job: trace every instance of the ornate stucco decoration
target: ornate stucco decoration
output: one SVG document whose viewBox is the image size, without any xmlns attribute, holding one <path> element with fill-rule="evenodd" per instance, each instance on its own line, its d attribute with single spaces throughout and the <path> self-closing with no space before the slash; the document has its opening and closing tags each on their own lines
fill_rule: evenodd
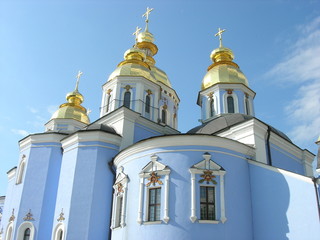
<svg viewBox="0 0 320 240">
<path fill-rule="evenodd" d="M 29 209 L 29 211 L 23 219 L 25 221 L 34 221 L 33 214 L 31 213 L 31 209 Z"/>
<path fill-rule="evenodd" d="M 161 180 L 158 180 L 162 177 L 158 176 L 157 177 L 157 172 L 153 171 L 150 175 L 149 179 L 148 177 L 149 182 L 145 185 L 148 187 L 152 184 L 154 187 L 156 184 L 157 182 L 160 186 L 161 185 L 163 184 Z"/>
<path fill-rule="evenodd" d="M 59 217 L 57 220 L 59 222 L 61 222 L 65 220 L 63 211 L 63 207 L 61 210 L 61 214 L 60 212 Z"/>
<path fill-rule="evenodd" d="M 9 222 L 13 222 L 15 220 L 14 211 L 14 207 L 12 210 L 12 214 L 9 219 Z"/>
<path fill-rule="evenodd" d="M 123 187 L 124 188 L 123 184 L 120 182 L 115 186 L 117 186 L 116 190 L 116 194 L 119 195 L 123 193 L 124 193 Z"/>
<path fill-rule="evenodd" d="M 214 184 L 217 184 L 217 182 L 213 179 L 217 177 L 211 174 L 214 173 L 210 170 L 204 170 L 202 175 L 199 176 L 204 179 L 199 180 L 199 183 L 203 183 L 205 180 L 208 185 L 210 181 L 212 183 Z"/>
</svg>

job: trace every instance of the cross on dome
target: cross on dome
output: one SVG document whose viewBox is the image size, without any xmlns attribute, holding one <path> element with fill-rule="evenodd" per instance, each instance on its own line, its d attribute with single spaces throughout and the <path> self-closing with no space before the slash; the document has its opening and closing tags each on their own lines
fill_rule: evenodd
<svg viewBox="0 0 320 240">
<path fill-rule="evenodd" d="M 75 91 L 78 91 L 78 87 L 80 78 L 83 73 L 84 72 L 82 72 L 79 70 L 77 75 L 77 79 Z"/>
<path fill-rule="evenodd" d="M 140 31 L 141 31 L 141 27 L 140 29 L 137 25 L 136 30 L 132 35 L 135 35 L 135 43 L 137 43 L 138 36 Z"/>
<path fill-rule="evenodd" d="M 142 17 L 146 17 L 146 20 L 145 20 L 148 24 L 149 18 L 149 14 L 150 16 L 151 11 L 153 11 L 153 8 L 150 8 L 148 6 L 146 11 L 142 16 Z"/>
<path fill-rule="evenodd" d="M 225 29 L 221 30 L 223 29 L 218 28 L 218 32 L 214 35 L 216 36 L 220 36 L 219 37 L 220 44 L 219 47 L 222 47 L 222 33 L 226 31 Z"/>
</svg>

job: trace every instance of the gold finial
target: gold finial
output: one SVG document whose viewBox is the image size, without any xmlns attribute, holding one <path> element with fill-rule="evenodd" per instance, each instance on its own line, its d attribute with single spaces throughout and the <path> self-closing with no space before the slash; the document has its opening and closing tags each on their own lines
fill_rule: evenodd
<svg viewBox="0 0 320 240">
<path fill-rule="evenodd" d="M 137 25 L 136 30 L 132 35 L 135 35 L 135 46 L 137 43 L 138 39 L 138 35 L 141 29 L 141 27 L 140 29 Z"/>
<path fill-rule="evenodd" d="M 75 91 L 78 91 L 78 87 L 80 78 L 83 73 L 84 72 L 82 72 L 79 70 L 77 75 L 77 79 Z"/>
<path fill-rule="evenodd" d="M 142 17 L 146 17 L 145 23 L 146 21 L 146 26 L 145 31 L 148 31 L 148 28 L 149 16 L 151 12 L 152 10 L 153 12 L 153 8 L 149 8 L 148 6 L 146 11 L 142 16 Z"/>
<path fill-rule="evenodd" d="M 218 47 L 222 47 L 222 33 L 226 31 L 225 29 L 221 30 L 222 29 L 218 28 L 218 32 L 214 35 L 216 36 L 219 36 L 220 46 Z"/>
</svg>

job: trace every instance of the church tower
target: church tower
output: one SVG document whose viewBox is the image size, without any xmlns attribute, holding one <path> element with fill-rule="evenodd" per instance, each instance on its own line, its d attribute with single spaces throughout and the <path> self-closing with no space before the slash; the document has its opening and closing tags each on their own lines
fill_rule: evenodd
<svg viewBox="0 0 320 240">
<path fill-rule="evenodd" d="M 228 113 L 239 113 L 247 115 L 254 116 L 253 100 L 255 96 L 255 92 L 250 89 L 247 78 L 245 76 L 241 71 L 238 65 L 233 61 L 234 55 L 231 49 L 227 48 L 222 45 L 222 34 L 225 30 L 219 29 L 218 33 L 214 36 L 219 36 L 220 44 L 219 48 L 214 49 L 210 56 L 213 62 L 208 68 L 207 72 L 202 81 L 201 90 L 199 93 L 197 103 L 201 108 L 201 119 L 203 123 L 214 118 L 218 115 Z"/>
<path fill-rule="evenodd" d="M 142 16 L 145 17 L 146 26 L 144 31 L 140 32 L 141 28 L 137 28 L 133 34 L 135 37 L 135 45 L 124 53 L 124 59 L 110 75 L 107 81 L 103 86 L 103 90 L 99 123 L 104 123 L 114 128 L 123 138 L 121 149 L 131 144 L 144 138 L 166 134 L 173 134 L 180 133 L 177 131 L 178 125 L 178 109 L 180 100 L 177 94 L 173 88 L 165 72 L 155 66 L 156 62 L 154 58 L 158 51 L 158 46 L 154 43 L 155 39 L 153 35 L 149 30 L 149 17 L 150 13 L 153 9 L 147 8 L 147 12 Z"/>
<path fill-rule="evenodd" d="M 67 103 L 61 104 L 59 108 L 52 116 L 49 122 L 45 124 L 46 131 L 50 131 L 66 133 L 71 133 L 81 129 L 90 123 L 87 111 L 81 104 L 84 100 L 83 96 L 78 90 L 79 82 L 80 78 L 83 73 L 79 71 L 77 76 L 77 80 L 75 90 L 67 94 L 66 97 Z"/>
</svg>

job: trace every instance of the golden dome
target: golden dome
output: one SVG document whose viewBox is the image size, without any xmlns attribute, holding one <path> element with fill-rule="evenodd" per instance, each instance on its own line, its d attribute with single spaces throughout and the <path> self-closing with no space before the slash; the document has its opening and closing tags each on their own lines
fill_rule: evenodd
<svg viewBox="0 0 320 240">
<path fill-rule="evenodd" d="M 137 41 L 138 43 L 141 42 L 148 42 L 153 43 L 155 39 L 153 35 L 153 34 L 146 30 L 147 31 L 141 32 L 139 33 L 137 37 Z"/>
<path fill-rule="evenodd" d="M 145 62 L 146 56 L 146 55 L 143 50 L 139 49 L 140 48 L 133 47 L 125 52 L 124 57 L 125 60 L 119 63 L 117 67 L 109 77 L 108 80 L 109 81 L 118 76 L 140 76 L 145 78 L 151 81 L 156 82 L 155 78 L 153 74 L 150 70 L 150 66 Z"/>
<path fill-rule="evenodd" d="M 151 70 L 153 73 L 155 77 L 157 82 L 160 82 L 165 85 L 171 88 L 171 84 L 166 73 L 160 69 L 154 66 L 153 67 L 152 65 Z"/>
<path fill-rule="evenodd" d="M 208 71 L 204 77 L 202 81 L 201 91 L 216 84 L 221 83 L 228 83 L 243 84 L 249 87 L 248 81 L 244 74 L 240 70 L 238 65 L 232 61 L 234 58 L 233 51 L 227 48 L 221 46 L 213 51 L 210 56 L 213 62 L 213 64 L 208 67 Z"/>
<path fill-rule="evenodd" d="M 71 92 L 66 95 L 66 98 L 68 102 L 60 105 L 59 109 L 52 115 L 51 119 L 72 119 L 77 120 L 86 124 L 89 124 L 90 122 L 89 118 L 87 114 L 87 109 L 82 106 L 81 105 L 84 99 L 82 95 L 76 90 L 72 92 Z"/>
</svg>

